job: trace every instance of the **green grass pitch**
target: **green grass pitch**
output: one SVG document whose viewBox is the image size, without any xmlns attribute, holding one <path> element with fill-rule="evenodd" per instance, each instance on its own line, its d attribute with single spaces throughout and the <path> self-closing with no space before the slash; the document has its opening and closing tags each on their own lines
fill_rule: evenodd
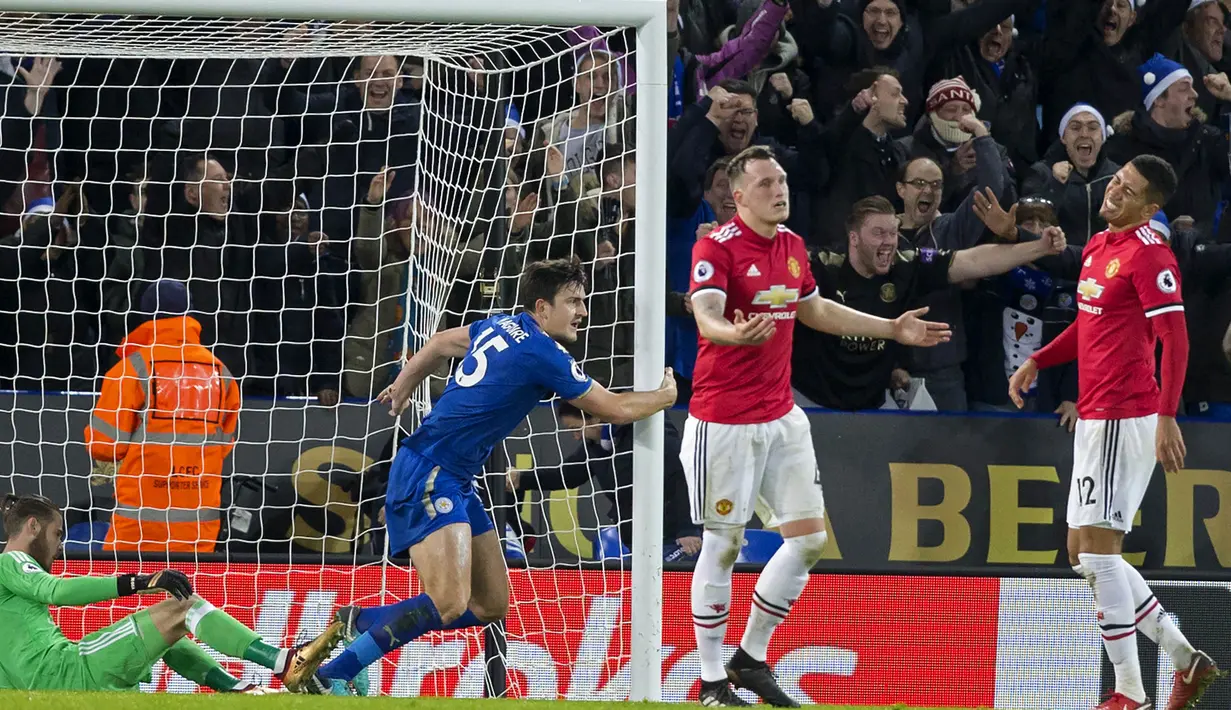
<svg viewBox="0 0 1231 710">
<path fill-rule="evenodd" d="M 398 710 L 630 710 L 678 710 L 694 706 L 679 704 L 667 704 L 564 701 L 474 700 L 440 698 L 347 698 L 282 694 L 258 697 L 225 695 L 114 693 L 0 691 L 0 706 L 14 710 L 64 710 L 68 708 L 105 708 L 109 710 L 328 710 L 343 708 L 358 710 L 362 708 Z M 818 710 L 887 710 L 883 708 L 846 706 L 809 706 Z M 907 708 L 898 704 L 892 710 L 940 710 L 923 708 Z"/>
</svg>

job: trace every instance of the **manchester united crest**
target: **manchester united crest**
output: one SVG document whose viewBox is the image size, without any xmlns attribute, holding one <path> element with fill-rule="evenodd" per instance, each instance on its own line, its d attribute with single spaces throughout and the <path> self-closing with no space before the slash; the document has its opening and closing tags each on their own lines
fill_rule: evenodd
<svg viewBox="0 0 1231 710">
<path fill-rule="evenodd" d="M 727 499 L 721 499 L 715 504 L 715 509 L 718 514 L 723 516 L 727 515 L 732 511 L 733 503 Z"/>
<path fill-rule="evenodd" d="M 799 263 L 795 257 L 792 256 L 788 258 L 787 265 L 788 270 L 793 278 L 798 278 L 801 273 L 801 268 Z"/>
<path fill-rule="evenodd" d="M 892 283 L 885 283 L 880 290 L 880 296 L 881 300 L 887 303 L 893 303 L 896 299 L 896 286 Z"/>
<path fill-rule="evenodd" d="M 1120 266 L 1120 262 L 1118 258 L 1113 258 L 1107 265 L 1105 271 L 1106 278 L 1112 278 L 1118 273 Z"/>
</svg>

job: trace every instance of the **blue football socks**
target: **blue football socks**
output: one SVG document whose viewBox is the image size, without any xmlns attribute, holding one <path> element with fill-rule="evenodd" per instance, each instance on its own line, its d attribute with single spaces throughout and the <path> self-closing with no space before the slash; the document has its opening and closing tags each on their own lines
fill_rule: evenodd
<svg viewBox="0 0 1231 710">
<path fill-rule="evenodd" d="M 428 594 L 424 593 L 404 601 L 389 605 L 362 610 L 355 627 L 363 633 L 331 662 L 322 666 L 317 672 L 318 677 L 328 680 L 334 679 L 350 681 L 369 665 L 393 650 L 431 631 L 459 629 L 483 624 L 468 608 L 458 619 L 445 626 L 435 605 Z"/>
</svg>

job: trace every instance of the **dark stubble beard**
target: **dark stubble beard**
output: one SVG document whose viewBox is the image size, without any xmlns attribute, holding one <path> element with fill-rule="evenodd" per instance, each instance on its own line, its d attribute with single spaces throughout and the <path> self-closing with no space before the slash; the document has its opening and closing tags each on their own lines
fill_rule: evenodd
<svg viewBox="0 0 1231 710">
<path fill-rule="evenodd" d="M 54 545 L 44 536 L 40 536 L 31 543 L 30 555 L 43 566 L 45 570 L 49 571 L 55 559 L 58 545 Z"/>
</svg>

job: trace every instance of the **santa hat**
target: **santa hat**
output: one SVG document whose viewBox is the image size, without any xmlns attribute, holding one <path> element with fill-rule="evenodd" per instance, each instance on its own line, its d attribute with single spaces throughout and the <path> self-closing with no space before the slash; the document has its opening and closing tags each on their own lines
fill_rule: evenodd
<svg viewBox="0 0 1231 710">
<path fill-rule="evenodd" d="M 1155 231 L 1155 232 L 1169 241 L 1171 237 L 1171 230 L 1169 221 L 1164 212 L 1159 211 L 1149 220 L 1149 227 Z"/>
<path fill-rule="evenodd" d="M 50 197 L 41 197 L 31 200 L 27 206 L 25 215 L 30 216 L 42 214 L 51 214 L 54 210 L 55 200 Z"/>
<path fill-rule="evenodd" d="M 505 112 L 505 128 L 515 128 L 522 139 L 526 138 L 526 133 L 521 121 L 520 113 L 516 105 L 511 102 L 507 105 Z"/>
<path fill-rule="evenodd" d="M 1154 103 L 1170 86 L 1183 79 L 1192 79 L 1190 72 L 1182 65 L 1157 53 L 1138 68 L 1141 75 L 1143 96 L 1143 104 L 1147 111 L 1151 109 Z"/>
<path fill-rule="evenodd" d="M 954 101 L 966 103 L 973 110 L 977 112 L 981 107 L 981 100 L 977 92 L 966 83 L 963 77 L 959 76 L 955 78 L 942 80 L 933 85 L 928 94 L 926 102 L 926 112 L 931 113 L 936 111 L 945 104 Z"/>
<path fill-rule="evenodd" d="M 1063 139 L 1065 130 L 1071 121 L 1078 115 L 1082 113 L 1088 113 L 1092 114 L 1100 125 L 1103 137 L 1107 138 L 1111 133 L 1103 115 L 1095 108 L 1088 104 L 1079 102 L 1071 107 L 1064 115 L 1059 125 L 1059 134 L 1061 139 Z"/>
</svg>

